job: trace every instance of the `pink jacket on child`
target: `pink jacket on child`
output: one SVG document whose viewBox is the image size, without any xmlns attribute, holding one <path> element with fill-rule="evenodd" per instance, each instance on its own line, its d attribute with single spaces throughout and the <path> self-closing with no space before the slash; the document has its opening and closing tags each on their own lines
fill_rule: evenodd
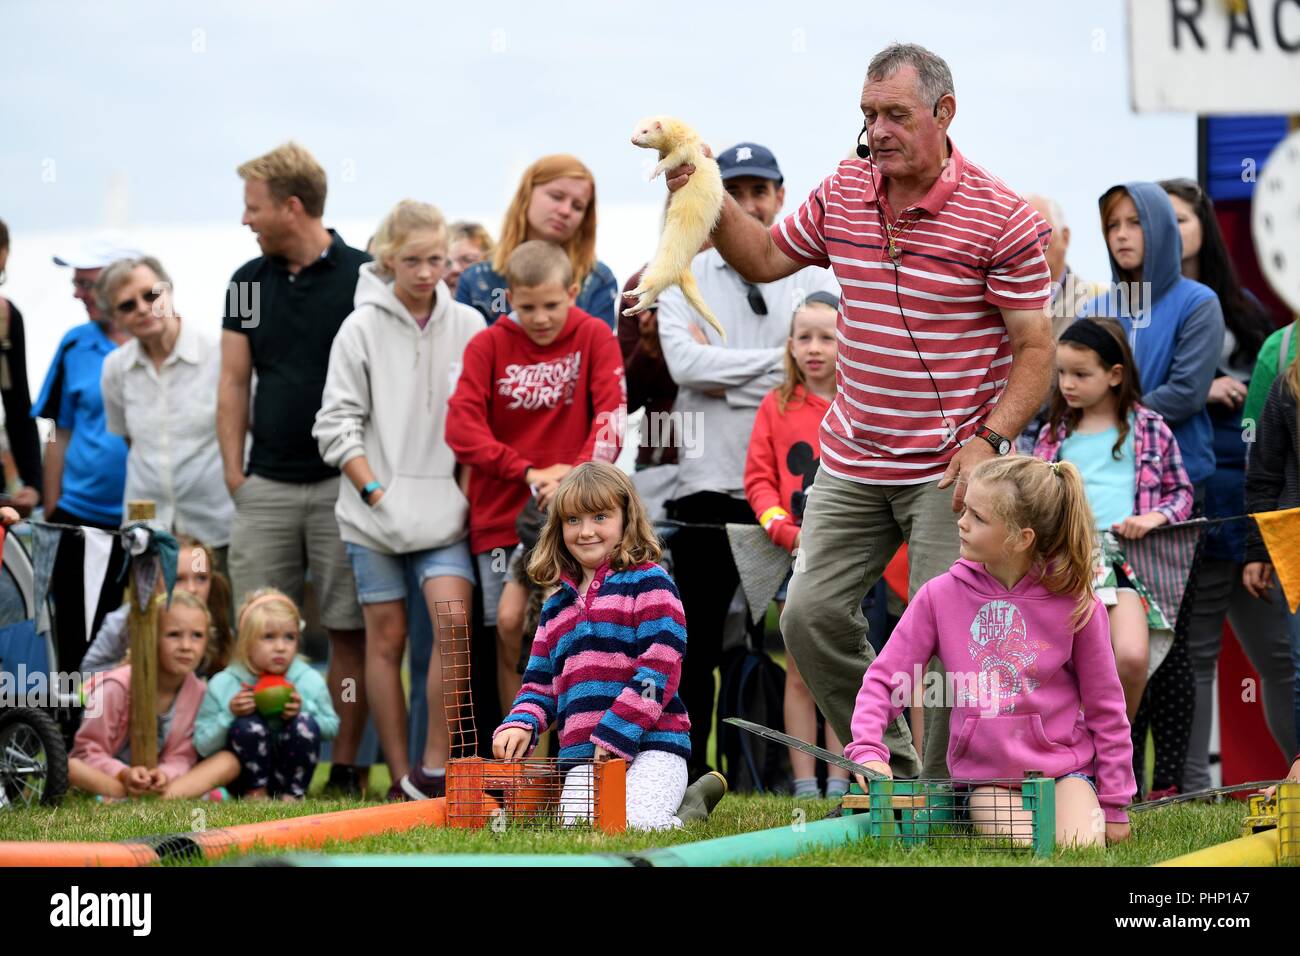
<svg viewBox="0 0 1300 956">
<path fill-rule="evenodd" d="M 73 749 L 70 756 L 81 760 L 93 768 L 114 777 L 130 766 L 115 757 L 129 741 L 129 703 L 131 668 L 129 664 L 96 675 L 87 689 L 86 713 L 98 715 L 85 717 L 75 736 Z M 173 719 L 160 751 L 158 766 L 172 780 L 190 770 L 198 761 L 192 738 L 195 719 L 205 691 L 205 682 L 190 672 L 185 678 L 174 703 Z"/>
<path fill-rule="evenodd" d="M 1069 626 L 1076 599 L 1049 592 L 1031 571 L 1010 592 L 980 564 L 960 558 L 948 572 L 927 582 L 914 597 L 880 653 L 865 674 L 852 719 L 852 737 L 844 756 L 861 763 L 890 759 L 883 737 L 885 727 L 911 701 L 911 686 L 925 687 L 924 669 L 933 654 L 939 656 L 946 671 L 944 702 L 952 705 L 947 763 L 954 779 L 1020 778 L 1031 769 L 1056 779 L 1075 772 L 1093 776 L 1106 822 L 1126 822 L 1124 808 L 1135 794 L 1130 727 L 1112 650 L 1107 613 L 1096 599 L 1089 618 L 1076 632 Z"/>
</svg>

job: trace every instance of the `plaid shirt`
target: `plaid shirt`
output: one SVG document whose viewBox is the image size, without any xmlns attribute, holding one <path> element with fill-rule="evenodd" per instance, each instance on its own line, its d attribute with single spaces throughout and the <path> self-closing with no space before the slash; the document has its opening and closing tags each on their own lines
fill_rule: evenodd
<svg viewBox="0 0 1300 956">
<path fill-rule="evenodd" d="M 1135 420 L 1133 430 L 1136 483 L 1134 515 L 1156 512 L 1164 514 L 1171 525 L 1191 516 L 1193 504 L 1193 489 L 1182 463 L 1182 459 L 1174 436 L 1159 414 L 1139 404 L 1135 404 L 1133 410 Z M 1034 456 L 1050 462 L 1059 461 L 1061 444 L 1067 436 L 1066 424 L 1062 423 L 1053 436 L 1050 422 L 1043 425 L 1034 448 Z"/>
</svg>

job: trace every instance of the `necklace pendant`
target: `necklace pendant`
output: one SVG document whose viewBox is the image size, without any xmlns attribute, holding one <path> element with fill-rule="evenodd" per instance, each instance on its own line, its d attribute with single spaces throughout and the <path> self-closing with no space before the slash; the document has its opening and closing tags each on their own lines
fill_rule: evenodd
<svg viewBox="0 0 1300 956">
<path fill-rule="evenodd" d="M 897 259 L 897 252 L 893 235 L 891 234 L 888 238 L 888 253 L 891 259 Z"/>
</svg>

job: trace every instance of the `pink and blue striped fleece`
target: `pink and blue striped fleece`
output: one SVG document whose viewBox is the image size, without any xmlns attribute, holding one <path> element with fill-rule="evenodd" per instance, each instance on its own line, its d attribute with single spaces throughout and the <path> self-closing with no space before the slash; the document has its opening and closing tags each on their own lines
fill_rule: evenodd
<svg viewBox="0 0 1300 956">
<path fill-rule="evenodd" d="M 495 732 L 514 726 L 533 731 L 532 748 L 551 723 L 558 723 L 561 759 L 590 759 L 596 744 L 630 761 L 644 750 L 660 750 L 690 759 L 689 717 L 678 693 L 686 641 L 685 617 L 678 592 L 666 570 L 649 562 L 629 569 L 611 570 L 607 564 L 598 569 L 585 596 L 579 596 L 574 582 L 566 579 L 544 606 L 521 689 L 509 714 Z"/>
</svg>

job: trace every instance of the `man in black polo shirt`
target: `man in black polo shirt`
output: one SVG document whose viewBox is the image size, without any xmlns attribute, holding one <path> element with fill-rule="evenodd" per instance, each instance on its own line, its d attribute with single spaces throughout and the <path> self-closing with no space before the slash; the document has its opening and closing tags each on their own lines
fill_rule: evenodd
<svg viewBox="0 0 1300 956">
<path fill-rule="evenodd" d="M 345 779 L 356 756 L 366 718 L 363 619 L 335 516 L 339 472 L 323 463 L 311 431 L 321 401 L 333 338 L 352 309 L 359 266 L 371 258 L 322 225 L 326 186 L 325 172 L 305 148 L 287 143 L 237 169 L 246 186 L 243 223 L 253 230 L 263 254 L 237 269 L 228 290 L 222 336 L 222 361 L 217 420 L 225 477 L 236 507 L 228 564 L 237 603 L 256 588 L 276 586 L 302 605 L 305 570 L 310 567 L 323 623 L 332 640 L 328 682 L 341 723 L 334 745 L 331 781 L 352 790 L 353 780 Z M 252 445 L 245 471 L 245 443 L 250 423 L 251 376 L 255 369 L 258 379 L 251 417 Z"/>
</svg>

